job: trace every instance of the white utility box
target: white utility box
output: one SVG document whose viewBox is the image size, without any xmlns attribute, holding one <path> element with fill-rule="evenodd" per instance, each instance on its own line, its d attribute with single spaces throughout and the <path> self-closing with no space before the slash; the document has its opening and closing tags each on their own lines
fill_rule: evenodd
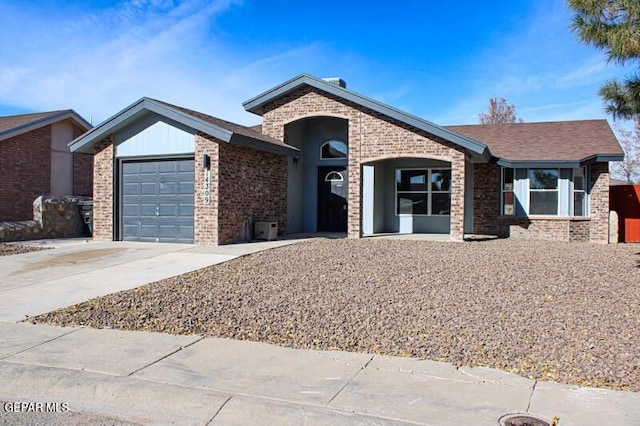
<svg viewBox="0 0 640 426">
<path fill-rule="evenodd" d="M 255 222 L 255 239 L 261 240 L 265 240 L 269 241 L 277 239 L 278 231 L 278 227 L 277 222 Z"/>
</svg>

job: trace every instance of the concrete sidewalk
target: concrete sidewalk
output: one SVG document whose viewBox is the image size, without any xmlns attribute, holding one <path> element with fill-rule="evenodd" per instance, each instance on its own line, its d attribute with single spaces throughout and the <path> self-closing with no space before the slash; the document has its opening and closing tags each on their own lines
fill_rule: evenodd
<svg viewBox="0 0 640 426">
<path fill-rule="evenodd" d="M 303 240 L 280 240 L 218 246 L 197 246 L 189 244 L 171 244 L 120 242 L 98 242 L 77 240 L 55 240 L 21 243 L 56 248 L 54 249 L 9 256 L 0 256 L 0 321 L 13 322 L 22 320 L 29 316 L 43 313 L 118 291 L 129 289 L 226 261 L 239 256 Z"/>
<path fill-rule="evenodd" d="M 32 413 L 10 412 L 16 404 L 0 407 L 0 424 L 191 424 L 195 425 L 218 424 L 353 424 L 498 425 L 499 418 L 509 413 L 530 412 L 548 420 L 558 415 L 561 425 L 637 425 L 640 417 L 640 394 L 538 382 L 497 370 L 485 368 L 457 368 L 449 364 L 424 360 L 335 351 L 296 350 L 260 343 L 155 333 L 8 323 L 0 324 L 0 401 L 17 402 L 66 403 L 69 411 L 65 413 Z"/>
</svg>

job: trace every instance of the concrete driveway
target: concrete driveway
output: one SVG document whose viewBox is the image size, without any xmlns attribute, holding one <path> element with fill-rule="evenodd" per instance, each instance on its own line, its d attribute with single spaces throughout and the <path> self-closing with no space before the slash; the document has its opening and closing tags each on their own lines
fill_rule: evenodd
<svg viewBox="0 0 640 426">
<path fill-rule="evenodd" d="M 251 243 L 223 246 L 198 246 L 187 244 L 138 243 L 128 242 L 95 242 L 87 240 L 41 241 L 38 245 L 56 247 L 49 250 L 0 257 L 0 322 L 16 322 L 31 316 L 85 301 L 89 299 L 142 285 L 226 261 L 242 255 L 294 242 L 290 240 Z"/>
</svg>

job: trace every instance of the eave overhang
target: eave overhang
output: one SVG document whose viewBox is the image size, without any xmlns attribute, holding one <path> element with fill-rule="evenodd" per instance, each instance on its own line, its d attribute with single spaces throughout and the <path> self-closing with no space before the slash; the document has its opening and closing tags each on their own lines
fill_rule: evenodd
<svg viewBox="0 0 640 426">
<path fill-rule="evenodd" d="M 624 154 L 620 153 L 614 154 L 597 154 L 578 160 L 512 160 L 504 158 L 498 158 L 497 163 L 499 166 L 509 168 L 577 168 L 596 163 L 615 161 L 622 161 L 624 158 Z"/>
<path fill-rule="evenodd" d="M 94 153 L 94 145 L 105 138 L 127 126 L 142 116 L 150 112 L 157 114 L 179 123 L 194 130 L 205 134 L 227 143 L 251 147 L 259 150 L 287 156 L 299 156 L 299 150 L 293 147 L 272 143 L 248 136 L 239 134 L 174 108 L 166 104 L 146 97 L 144 97 L 130 105 L 80 137 L 71 142 L 69 146 L 72 152 Z"/>
<path fill-rule="evenodd" d="M 52 124 L 65 120 L 70 119 L 75 122 L 78 126 L 82 127 L 85 131 L 91 129 L 92 125 L 73 110 L 64 110 L 54 114 L 8 129 L 0 132 L 0 141 L 11 138 L 30 131 Z"/>
</svg>

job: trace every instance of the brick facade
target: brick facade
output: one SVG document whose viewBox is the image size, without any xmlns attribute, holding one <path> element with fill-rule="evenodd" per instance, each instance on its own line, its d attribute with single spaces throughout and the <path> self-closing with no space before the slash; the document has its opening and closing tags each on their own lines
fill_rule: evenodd
<svg viewBox="0 0 640 426">
<path fill-rule="evenodd" d="M 590 166 L 588 175 L 590 180 L 590 189 L 589 212 L 591 220 L 590 231 L 590 241 L 597 243 L 607 244 L 609 240 L 609 176 L 608 163 L 597 163 Z"/>
<path fill-rule="evenodd" d="M 498 235 L 499 231 L 498 220 L 500 197 L 500 168 L 497 164 L 485 163 L 473 164 L 473 179 L 474 183 L 473 194 L 473 232 L 477 234 L 492 235 Z"/>
<path fill-rule="evenodd" d="M 519 239 L 556 241 L 581 242 L 586 242 L 590 241 L 590 235 L 589 230 L 591 222 L 590 218 L 541 217 L 535 218 L 502 216 L 498 218 L 499 230 L 498 236 Z"/>
<path fill-rule="evenodd" d="M 33 211 L 33 202 L 38 196 L 49 194 L 51 190 L 51 159 L 52 125 L 47 125 L 2 141 L 0 141 L 0 170 L 2 170 L 2 180 L 0 184 L 0 221 L 12 221 L 31 220 Z M 92 196 L 92 155 L 73 153 L 73 194 L 65 195 Z M 73 138 L 78 137 L 85 131 L 79 127 L 74 125 L 73 132 Z"/>
<path fill-rule="evenodd" d="M 263 133 L 286 142 L 286 125 L 306 117 L 319 116 L 329 116 L 347 119 L 349 123 L 348 137 L 349 153 L 348 163 L 349 169 L 349 197 L 348 237 L 353 238 L 360 238 L 362 234 L 361 224 L 362 208 L 361 204 L 362 194 L 361 173 L 363 164 L 393 158 L 427 158 L 450 162 L 452 170 L 450 232 L 452 239 L 462 240 L 464 231 L 464 201 L 465 155 L 462 149 L 417 129 L 356 104 L 307 86 L 279 98 L 265 107 L 263 118 Z"/>
<path fill-rule="evenodd" d="M 224 143 L 204 134 L 196 133 L 195 138 L 195 179 L 194 202 L 194 243 L 199 244 L 209 244 L 216 245 L 219 243 L 218 236 L 218 204 L 219 198 L 218 191 L 219 187 L 218 178 L 219 161 L 218 160 L 218 152 L 219 144 Z M 205 182 L 203 157 L 205 153 L 210 156 L 210 173 L 211 177 L 210 190 L 210 204 L 204 205 L 204 186 Z"/>
<path fill-rule="evenodd" d="M 258 221 L 278 222 L 278 234 L 283 235 L 286 231 L 287 195 L 287 158 L 283 156 L 264 152 L 249 148 L 220 143 L 218 150 L 218 244 L 223 244 L 250 239 L 253 231 L 253 224 Z"/>
<path fill-rule="evenodd" d="M 0 221 L 11 221 L 32 220 L 33 202 L 38 196 L 50 193 L 51 169 L 51 148 L 52 126 L 48 125 L 8 139 L 0 141 L 0 169 L 3 177 L 0 183 Z"/>
<path fill-rule="evenodd" d="M 114 220 L 114 195 L 113 191 L 114 181 L 114 151 L 113 138 L 109 137 L 96 145 L 94 159 L 94 169 L 93 192 L 94 196 L 93 207 L 93 240 L 112 241 L 114 234 L 113 230 Z"/>
</svg>

